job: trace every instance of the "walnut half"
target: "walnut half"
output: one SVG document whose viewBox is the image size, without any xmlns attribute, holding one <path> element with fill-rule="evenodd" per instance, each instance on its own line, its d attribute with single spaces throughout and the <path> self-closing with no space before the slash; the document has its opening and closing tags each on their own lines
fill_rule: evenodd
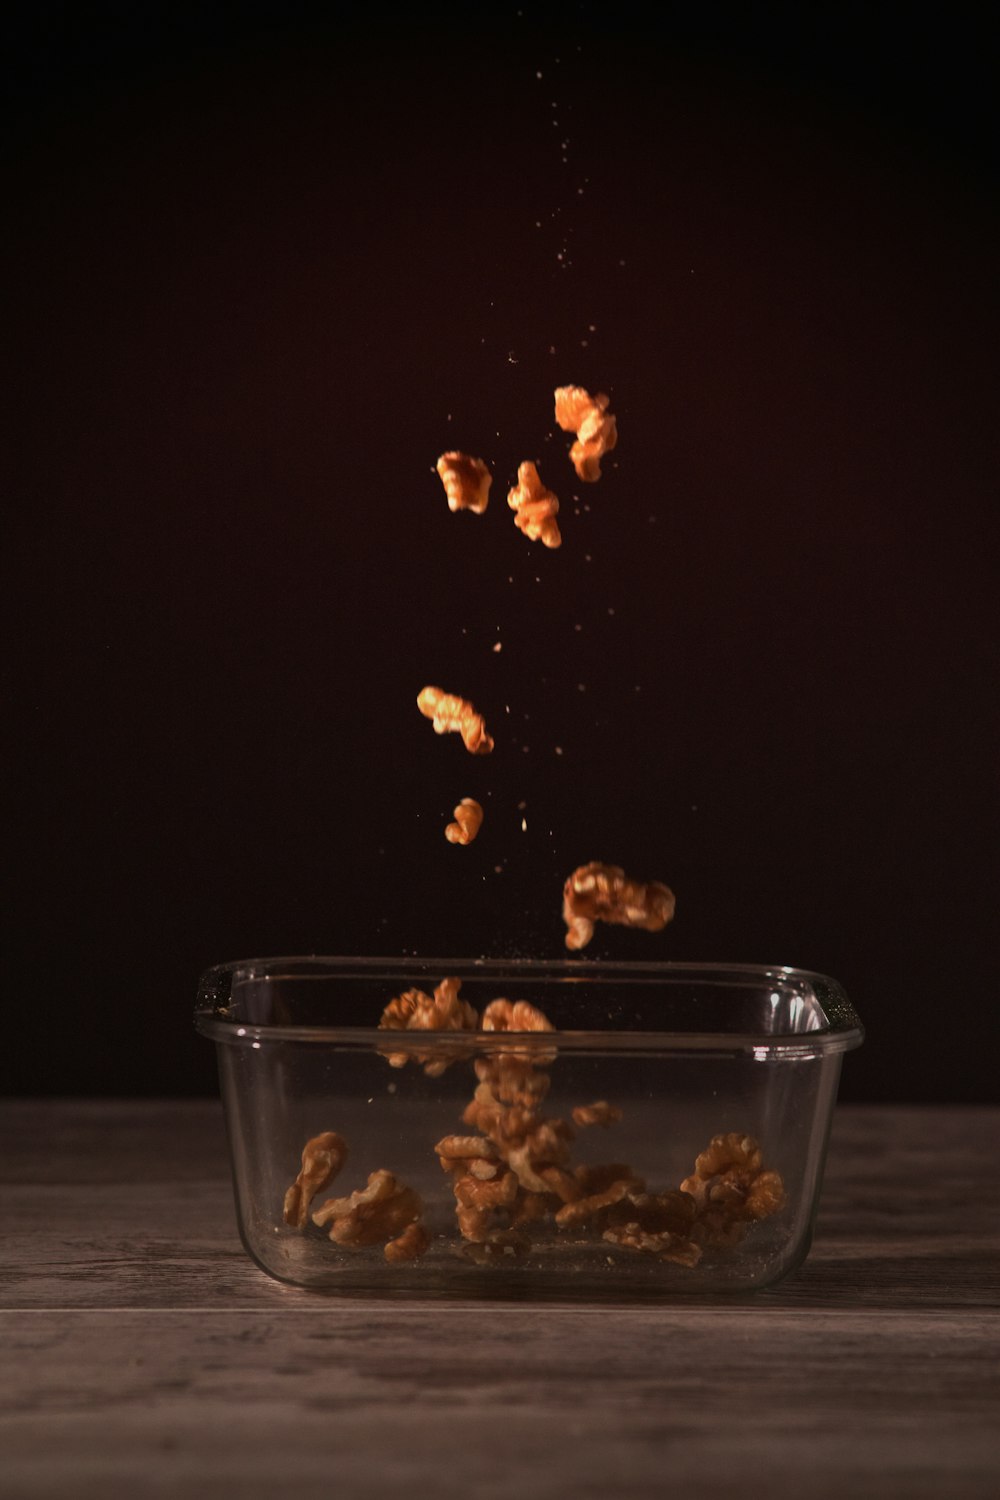
<svg viewBox="0 0 1000 1500">
<path fill-rule="evenodd" d="M 639 882 L 628 878 L 621 868 L 593 861 L 576 869 L 565 882 L 563 896 L 563 918 L 567 926 L 566 945 L 570 950 L 584 948 L 591 940 L 596 920 L 652 931 L 661 930 L 673 918 L 676 901 L 671 890 L 660 882 Z"/>
<path fill-rule="evenodd" d="M 425 686 L 417 696 L 417 705 L 420 712 L 432 721 L 435 733 L 439 735 L 450 732 L 459 733 L 467 750 L 471 753 L 480 755 L 491 753 L 494 747 L 494 740 L 486 731 L 483 715 L 477 712 L 471 702 L 456 695 L 447 693 L 435 686 Z"/>
<path fill-rule="evenodd" d="M 476 838 L 483 821 L 483 808 L 474 798 L 465 797 L 453 809 L 454 820 L 445 827 L 445 836 L 450 843 L 466 846 Z"/>
<path fill-rule="evenodd" d="M 508 504 L 515 513 L 515 524 L 532 541 L 541 540 L 544 546 L 551 549 L 560 547 L 562 539 L 556 516 L 559 509 L 559 501 L 555 494 L 543 485 L 534 462 L 526 461 L 519 465 L 517 485 L 508 492 Z"/>
<path fill-rule="evenodd" d="M 285 1194 L 283 1216 L 285 1223 L 301 1229 L 307 1224 L 310 1204 L 317 1193 L 328 1186 L 340 1171 L 346 1158 L 347 1148 L 343 1138 L 335 1132 L 328 1131 L 308 1140 L 302 1152 L 300 1172 Z"/>
<path fill-rule="evenodd" d="M 492 477 L 484 460 L 456 451 L 448 451 L 438 458 L 436 468 L 444 487 L 449 508 L 453 512 L 468 510 L 481 515 L 487 508 Z"/>
<path fill-rule="evenodd" d="M 617 443 L 617 429 L 615 416 L 608 412 L 609 397 L 602 393 L 592 396 L 580 386 L 568 386 L 555 389 L 555 420 L 561 429 L 576 433 L 576 440 L 570 450 L 570 457 L 579 478 L 585 482 L 596 482 L 601 476 L 600 461 L 604 454 L 614 449 Z"/>
</svg>

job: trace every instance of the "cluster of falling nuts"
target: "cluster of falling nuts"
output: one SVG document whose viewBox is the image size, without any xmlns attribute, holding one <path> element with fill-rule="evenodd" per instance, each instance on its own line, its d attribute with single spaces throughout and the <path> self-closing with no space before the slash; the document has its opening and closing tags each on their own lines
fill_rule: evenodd
<svg viewBox="0 0 1000 1500">
<path fill-rule="evenodd" d="M 566 386 L 555 389 L 555 421 L 560 428 L 576 437 L 568 455 L 581 482 L 593 483 L 601 478 L 601 459 L 617 446 L 617 421 L 608 408 L 611 400 L 604 392 L 593 396 L 581 386 Z M 561 546 L 561 535 L 555 518 L 560 508 L 557 496 L 543 485 L 534 462 L 525 460 L 518 467 L 518 483 L 508 491 L 508 502 L 518 528 L 533 541 L 541 540 L 544 546 L 554 548 Z M 493 475 L 483 459 L 453 449 L 440 455 L 436 465 L 450 510 L 485 514 Z"/>
<path fill-rule="evenodd" d="M 445 1135 L 432 1148 L 452 1185 L 461 1256 L 478 1264 L 522 1262 L 532 1250 L 532 1225 L 553 1226 L 561 1237 L 601 1238 L 610 1245 L 690 1268 L 697 1265 L 706 1249 L 722 1251 L 738 1244 L 751 1224 L 779 1212 L 786 1195 L 780 1173 L 764 1167 L 760 1146 L 753 1137 L 737 1132 L 715 1135 L 679 1188 L 656 1193 L 625 1163 L 572 1164 L 571 1153 L 577 1130 L 613 1127 L 622 1117 L 622 1110 L 604 1099 L 573 1107 L 568 1119 L 543 1113 L 551 1081 L 548 1069 L 557 1053 L 538 1036 L 554 1030 L 548 1018 L 530 1002 L 496 999 L 480 1015 L 459 996 L 461 980 L 446 977 L 431 996 L 413 989 L 388 1002 L 378 1026 L 383 1030 L 510 1034 L 511 1045 L 479 1050 L 473 1062 L 477 1086 L 461 1117 L 465 1132 Z M 284 1197 L 284 1220 L 292 1227 L 305 1231 L 310 1221 L 342 1249 L 360 1249 L 382 1243 L 385 1258 L 393 1264 L 416 1259 L 430 1247 L 431 1237 L 423 1222 L 424 1204 L 418 1193 L 384 1168 L 370 1174 L 366 1186 L 342 1198 L 329 1198 L 310 1214 L 313 1199 L 332 1182 L 346 1160 L 347 1146 L 336 1132 L 326 1132 L 305 1143 L 300 1172 Z M 437 1077 L 458 1057 L 388 1050 L 388 1063 L 397 1068 L 412 1060 Z"/>
<path fill-rule="evenodd" d="M 600 459 L 617 445 L 617 419 L 608 411 L 609 397 L 602 393 L 592 397 L 583 387 L 569 386 L 555 390 L 555 419 L 560 428 L 574 434 L 576 440 L 568 454 L 581 481 L 594 482 L 600 478 Z M 559 501 L 555 493 L 544 485 L 534 462 L 526 460 L 519 465 L 516 485 L 509 490 L 508 503 L 518 528 L 532 541 L 541 541 L 546 548 L 558 548 L 563 541 L 557 520 Z M 431 719 L 436 733 L 459 732 L 468 752 L 479 755 L 491 753 L 495 744 L 470 700 L 429 685 L 418 694 L 417 704 L 420 712 Z M 493 477 L 483 459 L 452 449 L 440 455 L 436 464 L 450 511 L 483 515 L 487 509 Z M 464 796 L 454 808 L 452 821 L 445 826 L 445 837 L 452 843 L 467 847 L 476 837 L 483 822 L 483 806 L 473 798 Z"/>
<path fill-rule="evenodd" d="M 572 951 L 590 943 L 596 920 L 656 932 L 673 918 L 675 899 L 671 889 L 659 882 L 640 882 L 627 877 L 621 868 L 594 861 L 575 870 L 566 880 L 563 893 L 563 918 L 566 925 L 565 944 Z M 599 479 L 601 458 L 617 446 L 617 424 L 607 394 L 592 395 L 581 386 L 562 386 L 555 390 L 555 422 L 576 438 L 568 454 L 579 479 L 591 484 Z M 559 500 L 542 482 L 536 464 L 526 460 L 518 467 L 517 484 L 509 490 L 508 501 L 519 529 L 531 540 L 550 548 L 560 547 L 562 539 L 557 519 Z M 439 734 L 457 732 L 470 753 L 482 756 L 495 748 L 483 717 L 469 700 L 428 685 L 418 694 L 417 707 Z M 454 450 L 442 454 L 436 463 L 450 510 L 485 513 L 493 477 L 483 459 Z M 466 846 L 476 838 L 484 818 L 481 803 L 467 796 L 456 805 L 444 835 L 450 842 Z"/>
</svg>

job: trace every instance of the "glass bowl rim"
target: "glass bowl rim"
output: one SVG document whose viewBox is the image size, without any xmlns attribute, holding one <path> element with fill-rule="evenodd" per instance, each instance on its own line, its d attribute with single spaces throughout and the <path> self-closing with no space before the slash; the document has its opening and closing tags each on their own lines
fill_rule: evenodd
<svg viewBox="0 0 1000 1500">
<path fill-rule="evenodd" d="M 295 1042 L 384 1051 L 388 1034 L 394 1052 L 450 1055 L 473 1046 L 477 1052 L 510 1050 L 510 1037 L 517 1036 L 519 1049 L 628 1053 L 750 1053 L 759 1060 L 803 1059 L 856 1049 L 865 1038 L 861 1020 L 840 984 L 825 974 L 792 966 L 717 962 L 511 959 L 404 956 L 340 956 L 300 954 L 230 961 L 209 967 L 200 978 L 194 1021 L 198 1032 L 218 1042 L 259 1046 L 265 1042 Z M 388 1032 L 378 1027 L 251 1024 L 228 1017 L 217 1001 L 230 991 L 234 980 L 321 977 L 375 977 L 380 974 L 401 979 L 481 978 L 604 982 L 689 981 L 798 983 L 811 989 L 826 1017 L 826 1025 L 807 1032 L 693 1032 L 605 1030 L 601 1031 L 556 1030 L 545 1032 Z"/>
</svg>

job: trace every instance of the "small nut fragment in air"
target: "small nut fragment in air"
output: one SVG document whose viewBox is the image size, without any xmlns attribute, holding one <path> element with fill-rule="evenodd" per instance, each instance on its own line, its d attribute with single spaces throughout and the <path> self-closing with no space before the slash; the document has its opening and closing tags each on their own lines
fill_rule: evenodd
<svg viewBox="0 0 1000 1500">
<path fill-rule="evenodd" d="M 584 948 L 591 940 L 596 920 L 650 931 L 659 931 L 673 918 L 676 898 L 668 887 L 658 882 L 640 882 L 629 879 L 621 868 L 594 861 L 575 870 L 565 882 L 563 896 L 563 918 L 567 926 L 565 944 L 570 950 Z"/>
<path fill-rule="evenodd" d="M 301 1169 L 295 1181 L 285 1194 L 283 1209 L 284 1223 L 303 1229 L 307 1223 L 310 1204 L 317 1193 L 328 1186 L 340 1171 L 346 1158 L 347 1148 L 343 1138 L 334 1131 L 319 1134 L 307 1142 L 302 1152 Z"/>
<path fill-rule="evenodd" d="M 445 836 L 450 843 L 466 846 L 471 843 L 477 835 L 483 820 L 483 809 L 475 799 L 465 797 L 453 810 L 454 821 L 448 824 L 445 829 Z"/>
<path fill-rule="evenodd" d="M 555 389 L 555 420 L 562 430 L 575 433 L 577 438 L 570 450 L 570 457 L 579 478 L 586 482 L 596 482 L 600 477 L 600 459 L 608 452 L 614 449 L 617 443 L 616 417 L 608 411 L 609 397 L 602 393 L 592 397 L 583 387 L 568 386 Z"/>
<path fill-rule="evenodd" d="M 443 482 L 449 508 L 453 512 L 469 510 L 476 514 L 483 514 L 487 508 L 492 476 L 484 460 L 456 451 L 449 451 L 439 457 L 436 465 L 437 471 Z"/>
<path fill-rule="evenodd" d="M 555 494 L 543 485 L 534 462 L 526 461 L 519 465 L 517 485 L 508 492 L 508 504 L 515 513 L 515 524 L 532 541 L 541 540 L 546 548 L 559 548 L 562 539 L 556 516 L 559 509 L 559 502 Z"/>
<path fill-rule="evenodd" d="M 421 713 L 432 720 L 435 733 L 459 732 L 467 750 L 473 754 L 488 754 L 494 749 L 494 740 L 486 731 L 484 719 L 475 709 L 471 702 L 456 695 L 447 693 L 437 687 L 427 686 L 422 689 L 417 698 L 417 706 Z"/>
</svg>

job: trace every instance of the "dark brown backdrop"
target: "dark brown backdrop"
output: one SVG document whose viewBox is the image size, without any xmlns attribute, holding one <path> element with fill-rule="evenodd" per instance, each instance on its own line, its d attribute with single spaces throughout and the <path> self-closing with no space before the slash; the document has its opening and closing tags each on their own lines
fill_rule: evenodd
<svg viewBox="0 0 1000 1500">
<path fill-rule="evenodd" d="M 707 8 L 644 22 L 637 7 L 521 5 L 368 13 L 300 6 L 39 8 L 9 38 L 7 344 L 14 361 L 8 650 L 11 921 L 3 1070 L 10 1092 L 201 1093 L 215 1088 L 211 1052 L 189 1029 L 196 976 L 211 961 L 280 952 L 558 955 L 560 882 L 577 862 L 601 857 L 675 887 L 679 914 L 662 936 L 602 931 L 593 955 L 788 963 L 831 973 L 846 985 L 870 1031 L 844 1072 L 847 1098 L 987 1099 L 994 1067 L 977 1036 L 993 1005 L 991 922 L 996 903 L 994 524 L 996 241 L 984 39 L 960 10 Z M 576 486 L 550 412 L 553 386 L 572 381 L 611 392 L 622 441 L 599 486 Z M 487 762 L 435 738 L 413 703 L 425 681 L 468 693 L 486 710 L 498 747 Z M 515 532 L 504 498 L 518 461 L 532 456 L 563 499 L 564 547 L 548 554 Z M 450 515 L 432 464 L 452 444 L 483 455 L 496 475 L 486 517 Z M 440 830 L 460 795 L 480 795 L 488 816 L 476 846 L 453 850 Z"/>
</svg>

